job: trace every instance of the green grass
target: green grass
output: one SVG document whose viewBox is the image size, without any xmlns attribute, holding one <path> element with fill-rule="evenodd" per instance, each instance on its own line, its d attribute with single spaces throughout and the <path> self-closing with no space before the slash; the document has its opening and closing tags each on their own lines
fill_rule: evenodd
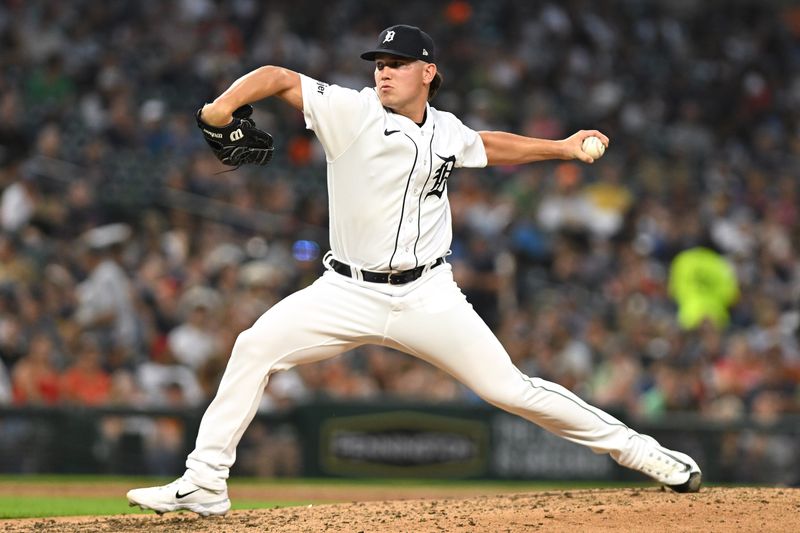
<svg viewBox="0 0 800 533">
<path fill-rule="evenodd" d="M 48 497 L 45 501 L 42 497 L 24 496 L 0 496 L 0 519 L 15 518 L 81 515 L 99 515 L 128 513 L 133 512 L 117 498 L 98 498 Z"/>
<path fill-rule="evenodd" d="M 141 509 L 129 507 L 123 495 L 128 488 L 159 485 L 173 480 L 165 478 L 126 477 L 75 475 L 0 475 L 0 519 L 90 515 L 94 516 L 141 513 Z M 310 491 L 324 487 L 390 487 L 394 488 L 435 487 L 471 488 L 478 487 L 491 490 L 506 491 L 573 490 L 595 488 L 630 487 L 640 485 L 632 482 L 567 482 L 422 480 L 416 479 L 284 479 L 237 478 L 231 481 L 231 487 L 308 487 Z M 102 487 L 107 489 L 106 495 L 100 496 L 71 495 L 55 496 L 40 496 L 24 494 L 8 495 L 9 490 L 2 491 L 3 487 L 11 484 L 32 489 L 60 485 L 72 487 Z M 268 501 L 233 499 L 233 509 L 273 508 L 328 503 L 332 502 L 319 500 L 272 500 Z"/>
<path fill-rule="evenodd" d="M 5 495 L 0 492 L 0 519 L 56 517 L 54 516 L 93 516 L 146 513 L 137 507 L 130 507 L 124 495 L 128 488 L 159 485 L 170 482 L 173 478 L 158 478 L 74 475 L 0 475 L 0 489 L 10 484 L 32 488 L 59 485 L 68 485 L 72 487 L 106 487 L 109 495 L 104 497 L 77 495 L 51 496 L 21 495 Z M 236 499 L 232 501 L 232 509 L 246 509 L 271 508 L 306 505 L 321 502 L 314 500 L 303 501 L 291 500 L 258 500 Z M 252 485 L 262 484 L 258 480 L 254 480 Z"/>
<path fill-rule="evenodd" d="M 28 496 L 0 496 L 0 519 L 29 518 L 37 518 L 61 516 L 95 516 L 146 513 L 137 507 L 130 508 L 124 498 L 114 497 L 48 497 L 45 501 L 42 497 Z M 234 500 L 232 504 L 233 509 L 248 509 L 271 508 L 306 505 L 312 502 L 294 501 L 276 501 Z"/>
</svg>

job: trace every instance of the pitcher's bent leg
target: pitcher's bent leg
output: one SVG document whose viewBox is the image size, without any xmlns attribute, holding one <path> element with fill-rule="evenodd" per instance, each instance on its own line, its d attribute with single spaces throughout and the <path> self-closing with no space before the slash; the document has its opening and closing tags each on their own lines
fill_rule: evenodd
<svg viewBox="0 0 800 533">
<path fill-rule="evenodd" d="M 214 490 L 221 490 L 225 488 L 230 468 L 236 459 L 236 448 L 243 434 L 255 415 L 270 374 L 296 365 L 329 358 L 358 345 L 337 323 L 335 316 L 331 314 L 330 288 L 319 282 L 286 298 L 262 315 L 251 328 L 241 333 L 237 339 L 215 397 L 207 409 L 200 424 L 194 451 L 187 457 L 185 478 L 199 486 Z"/>
</svg>

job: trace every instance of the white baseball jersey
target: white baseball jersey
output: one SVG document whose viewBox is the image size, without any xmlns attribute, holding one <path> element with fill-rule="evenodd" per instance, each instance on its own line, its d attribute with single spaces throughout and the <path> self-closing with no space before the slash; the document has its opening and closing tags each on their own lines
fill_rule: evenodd
<svg viewBox="0 0 800 533">
<path fill-rule="evenodd" d="M 358 268 L 374 271 L 406 270 L 431 263 L 448 252 L 452 238 L 451 217 L 447 193 L 447 180 L 454 167 L 486 167 L 487 159 L 481 137 L 450 113 L 439 111 L 427 105 L 426 118 L 421 127 L 409 119 L 383 107 L 373 87 L 359 91 L 323 83 L 301 75 L 305 125 L 315 133 L 326 152 L 330 218 L 330 245 L 335 258 Z"/>
</svg>

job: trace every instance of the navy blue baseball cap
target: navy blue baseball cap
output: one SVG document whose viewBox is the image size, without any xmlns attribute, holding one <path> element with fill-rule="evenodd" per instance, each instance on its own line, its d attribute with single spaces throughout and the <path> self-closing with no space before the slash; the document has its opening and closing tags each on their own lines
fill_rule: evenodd
<svg viewBox="0 0 800 533">
<path fill-rule="evenodd" d="M 362 59 L 373 61 L 378 54 L 386 54 L 415 59 L 430 63 L 435 63 L 435 47 L 432 38 L 418 27 L 400 24 L 387 28 L 380 34 L 377 47 L 360 54 Z"/>
</svg>

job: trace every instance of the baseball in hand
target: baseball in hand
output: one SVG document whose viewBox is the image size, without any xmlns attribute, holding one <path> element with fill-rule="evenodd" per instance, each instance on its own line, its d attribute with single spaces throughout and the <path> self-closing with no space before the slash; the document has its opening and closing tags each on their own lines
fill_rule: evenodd
<svg viewBox="0 0 800 533">
<path fill-rule="evenodd" d="M 599 138 L 595 136 L 591 136 L 584 139 L 582 145 L 582 150 L 588 155 L 594 159 L 598 159 L 602 157 L 605 151 L 605 146 Z"/>
</svg>

